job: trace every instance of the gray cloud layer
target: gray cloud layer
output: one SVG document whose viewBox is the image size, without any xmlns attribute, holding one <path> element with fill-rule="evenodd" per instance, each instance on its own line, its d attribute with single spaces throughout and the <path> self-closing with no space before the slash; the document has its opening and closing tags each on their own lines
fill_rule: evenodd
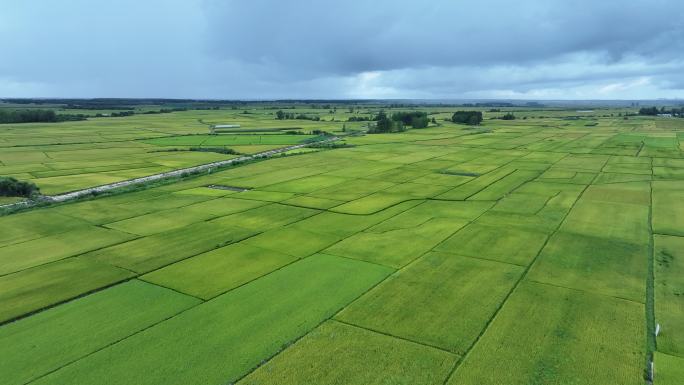
<svg viewBox="0 0 684 385">
<path fill-rule="evenodd" d="M 0 96 L 126 96 L 240 98 L 324 98 L 354 97 L 445 98 L 470 97 L 497 98 L 637 98 L 684 97 L 684 22 L 684 8 L 676 0 L 522 0 L 438 1 L 420 2 L 400 0 L 350 1 L 310 0 L 284 1 L 264 0 L 163 0 L 144 1 L 27 0 L 4 5 L 0 18 L 0 43 L 4 50 L 0 66 Z"/>
</svg>

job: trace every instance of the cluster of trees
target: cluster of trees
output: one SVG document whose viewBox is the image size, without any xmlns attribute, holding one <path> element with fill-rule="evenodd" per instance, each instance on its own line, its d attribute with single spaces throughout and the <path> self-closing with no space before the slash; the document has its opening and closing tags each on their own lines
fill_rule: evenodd
<svg viewBox="0 0 684 385">
<path fill-rule="evenodd" d="M 392 121 L 400 121 L 405 126 L 409 125 L 413 128 L 427 128 L 430 121 L 428 117 L 426 112 L 415 111 L 413 112 L 399 112 L 392 114 Z"/>
<path fill-rule="evenodd" d="M 30 197 L 39 192 L 38 187 L 34 184 L 30 182 L 20 181 L 12 177 L 0 177 L 0 196 L 21 197 Z"/>
<path fill-rule="evenodd" d="M 117 112 L 113 112 L 108 116 L 115 117 L 121 117 L 132 116 L 136 113 L 132 110 L 128 111 L 123 111 Z M 101 114 L 96 114 L 96 116 L 104 116 Z"/>
<path fill-rule="evenodd" d="M 427 128 L 430 122 L 436 123 L 434 118 L 430 119 L 426 112 L 415 111 L 413 112 L 397 112 L 389 116 L 383 111 L 381 111 L 374 117 L 365 119 L 361 118 L 355 121 L 362 121 L 369 120 L 376 121 L 375 126 L 371 127 L 368 132 L 371 133 L 380 133 L 403 132 L 409 126 L 413 128 Z"/>
<path fill-rule="evenodd" d="M 465 124 L 472 125 L 478 125 L 482 122 L 483 118 L 482 112 L 478 111 L 456 111 L 452 116 L 451 121 L 455 123 Z"/>
<path fill-rule="evenodd" d="M 382 111 L 378 115 L 376 121 L 376 125 L 371 127 L 368 132 L 371 133 L 381 133 L 402 132 L 406 130 L 406 129 L 401 121 L 395 121 L 391 119 Z"/>
<path fill-rule="evenodd" d="M 290 113 L 288 112 L 283 112 L 282 110 L 278 110 L 276 113 L 276 119 L 281 120 L 287 120 L 292 119 L 303 120 L 320 121 L 320 117 L 316 115 L 310 116 L 310 115 Z"/>
<path fill-rule="evenodd" d="M 151 110 L 149 111 L 144 112 L 143 114 L 161 114 L 174 112 L 183 111 L 187 111 L 188 109 L 184 107 L 175 107 L 173 108 L 162 108 L 158 111 Z"/>
<path fill-rule="evenodd" d="M 503 120 L 515 120 L 516 118 L 514 114 L 510 112 L 509 112 L 505 114 L 500 118 Z"/>
<path fill-rule="evenodd" d="M 376 121 L 376 125 L 371 127 L 368 132 L 371 133 L 383 133 L 402 132 L 406 130 L 405 126 L 401 120 L 395 120 L 389 117 L 384 111 L 380 111 L 374 120 Z"/>
<path fill-rule="evenodd" d="M 375 120 L 375 117 L 363 116 L 352 116 L 347 119 L 348 122 L 356 122 L 367 121 L 371 121 Z"/>
<path fill-rule="evenodd" d="M 46 122 L 58 122 L 69 121 L 86 120 L 88 115 L 80 114 L 57 114 L 54 110 L 44 109 L 9 110 L 5 109 L 0 109 L 0 124 L 5 123 L 23 123 Z"/>
<path fill-rule="evenodd" d="M 660 114 L 671 114 L 674 116 L 684 117 L 684 107 L 680 108 L 673 108 L 669 110 L 664 107 L 659 108 L 655 107 L 641 107 L 638 114 L 641 115 L 652 116 L 656 116 Z"/>
</svg>

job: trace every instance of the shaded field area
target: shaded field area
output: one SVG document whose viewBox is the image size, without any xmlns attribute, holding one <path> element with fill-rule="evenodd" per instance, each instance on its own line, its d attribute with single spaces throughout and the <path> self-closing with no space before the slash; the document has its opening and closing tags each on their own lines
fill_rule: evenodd
<svg viewBox="0 0 684 385">
<path fill-rule="evenodd" d="M 450 124 L 398 133 L 346 137 L 348 146 L 271 159 L 137 191 L 44 207 L 0 217 L 0 369 L 4 384 L 305 384 L 521 384 L 644 384 L 653 358 L 655 385 L 682 384 L 684 340 L 684 161 L 678 141 L 683 124 L 660 124 L 657 118 L 594 118 L 598 124 L 589 126 L 583 120 L 535 119 L 487 122 L 480 129 Z M 235 149 L 296 143 L 309 138 L 315 124 L 339 132 L 339 122 L 307 122 L 302 134 L 264 133 L 205 135 L 206 124 L 238 123 L 263 129 L 267 116 L 231 119 L 210 110 L 133 118 L 128 131 L 108 131 L 105 118 L 88 143 L 70 144 L 37 126 L 22 140 L 18 127 L 0 138 L 0 173 L 24 176 L 48 192 L 206 160 L 222 154 L 148 151 L 171 146 L 228 146 Z M 100 171 L 53 175 L 58 169 L 79 170 L 104 162 Z M 115 161 L 121 162 L 121 171 L 103 171 Z M 158 166 L 126 168 L 139 162 Z"/>
</svg>

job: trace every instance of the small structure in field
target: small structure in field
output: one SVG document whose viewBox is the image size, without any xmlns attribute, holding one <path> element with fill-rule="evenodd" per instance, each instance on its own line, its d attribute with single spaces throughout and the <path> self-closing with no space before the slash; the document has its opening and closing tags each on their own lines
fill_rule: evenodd
<svg viewBox="0 0 684 385">
<path fill-rule="evenodd" d="M 210 128 L 210 134 L 215 134 L 223 130 L 229 131 L 229 130 L 234 128 L 238 128 L 242 127 L 238 124 L 222 124 L 218 125 L 211 125 Z"/>
</svg>

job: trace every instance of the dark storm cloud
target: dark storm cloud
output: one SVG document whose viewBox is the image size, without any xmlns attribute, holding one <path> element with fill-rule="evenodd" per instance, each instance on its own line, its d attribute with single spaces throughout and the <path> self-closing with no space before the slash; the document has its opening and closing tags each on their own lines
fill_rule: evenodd
<svg viewBox="0 0 684 385">
<path fill-rule="evenodd" d="M 288 1 L 259 0 L 117 1 L 112 2 L 28 0 L 14 3 L 0 13 L 0 41 L 7 55 L 0 63 L 0 95 L 41 93 L 45 96 L 141 96 L 255 98 L 286 97 L 467 97 L 640 98 L 682 96 L 684 60 L 684 8 L 676 0 L 568 1 L 551 0 L 411 1 L 400 0 L 350 1 L 310 0 Z"/>
<path fill-rule="evenodd" d="M 526 0 L 511 2 L 506 0 L 417 2 L 413 1 L 381 0 L 370 3 L 361 1 L 315 1 L 277 2 L 266 0 L 248 1 L 211 1 L 208 6 L 208 26 L 212 50 L 219 57 L 234 57 L 237 53 L 242 61 L 256 63 L 269 63 L 291 69 L 293 74 L 306 76 L 309 70 L 345 75 L 366 71 L 377 71 L 425 66 L 524 64 L 551 58 L 561 54 L 585 51 L 607 53 L 609 60 L 618 61 L 628 54 L 654 54 L 665 59 L 681 48 L 684 41 L 683 23 L 684 9 L 674 1 L 633 0 L 625 1 L 534 1 Z"/>
</svg>

